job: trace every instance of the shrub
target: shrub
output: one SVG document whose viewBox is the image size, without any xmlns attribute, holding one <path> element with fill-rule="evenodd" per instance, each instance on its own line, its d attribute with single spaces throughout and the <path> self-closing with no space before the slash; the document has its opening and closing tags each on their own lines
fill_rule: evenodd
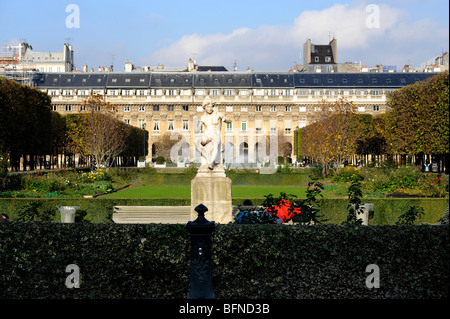
<svg viewBox="0 0 450 319">
<path fill-rule="evenodd" d="M 448 176 L 444 176 L 437 174 L 425 173 L 427 174 L 421 174 L 417 181 L 419 189 L 423 192 L 423 194 L 428 196 L 435 197 L 444 197 L 449 194 L 446 188 L 448 184 Z M 443 179 L 446 178 L 447 182 Z"/>
<path fill-rule="evenodd" d="M 155 160 L 156 164 L 164 164 L 165 160 L 163 156 L 157 156 Z"/>
<path fill-rule="evenodd" d="M 356 168 L 350 165 L 338 169 L 335 174 L 334 179 L 334 181 L 339 182 L 349 182 L 353 179 L 355 175 L 360 176 L 362 177 L 359 172 Z"/>
<path fill-rule="evenodd" d="M 395 223 L 398 225 L 411 225 L 415 224 L 418 219 L 419 219 L 421 215 L 424 215 L 424 210 L 422 207 L 418 207 L 415 205 L 411 205 L 409 209 L 404 213 L 400 215 L 398 221 Z"/>
<path fill-rule="evenodd" d="M 380 227 L 319 225 L 313 227 L 269 225 L 244 225 L 228 224 L 217 226 L 212 236 L 212 279 L 214 291 L 218 299 L 360 299 L 383 298 L 387 299 L 448 298 L 449 240 L 448 226 L 386 226 Z M 0 263 L 5 271 L 0 272 L 0 298 L 31 299 L 39 298 L 66 299 L 185 299 L 189 290 L 190 248 L 189 237 L 184 225 L 140 224 L 83 224 L 13 223 L 0 224 Z M 80 268 L 80 289 L 67 289 L 65 282 L 68 275 L 65 271 L 68 264 L 77 264 Z M 380 269 L 380 289 L 368 289 L 365 282 L 369 274 L 364 271 L 369 264 L 376 264 Z"/>
<path fill-rule="evenodd" d="M 279 197 L 273 197 L 273 194 L 266 195 L 261 208 L 253 208 L 246 211 L 239 211 L 235 217 L 235 222 L 242 224 L 268 224 L 285 223 L 301 213 L 301 208 L 293 199 L 296 197 L 282 192 Z"/>
</svg>

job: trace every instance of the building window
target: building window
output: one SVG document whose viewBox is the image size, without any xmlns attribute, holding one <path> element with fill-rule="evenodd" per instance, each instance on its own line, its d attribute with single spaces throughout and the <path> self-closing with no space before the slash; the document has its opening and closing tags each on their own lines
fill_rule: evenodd
<svg viewBox="0 0 450 319">
<path fill-rule="evenodd" d="M 159 112 L 160 108 L 159 110 L 159 105 L 153 105 L 153 112 Z"/>
<path fill-rule="evenodd" d="M 124 106 L 123 109 L 124 112 L 130 112 L 131 110 L 130 106 Z"/>
<path fill-rule="evenodd" d="M 57 109 L 56 105 L 51 105 L 51 110 L 53 111 L 57 111 Z"/>
<path fill-rule="evenodd" d="M 138 109 L 139 112 L 145 112 L 145 106 L 139 106 Z"/>
<path fill-rule="evenodd" d="M 302 128 L 306 126 L 306 120 L 299 120 L 299 128 Z"/>
<path fill-rule="evenodd" d="M 225 89 L 224 91 L 224 95 L 229 96 L 235 95 L 234 94 L 234 90 L 232 89 Z"/>
<path fill-rule="evenodd" d="M 167 111 L 174 111 L 174 105 L 168 105 L 167 107 Z"/>
<path fill-rule="evenodd" d="M 66 105 L 65 107 L 65 111 L 72 111 L 72 106 L 70 105 Z"/>
<path fill-rule="evenodd" d="M 380 106 L 378 105 L 373 105 L 373 111 L 375 112 L 379 112 L 380 110 Z"/>
<path fill-rule="evenodd" d="M 319 57 L 315 57 L 315 62 L 319 62 Z"/>
<path fill-rule="evenodd" d="M 171 131 L 175 130 L 174 129 L 174 121 L 172 120 L 168 120 L 168 129 L 166 130 Z"/>
<path fill-rule="evenodd" d="M 257 112 L 261 112 L 262 110 L 262 106 L 261 105 L 257 105 L 255 108 L 256 113 Z"/>
<path fill-rule="evenodd" d="M 230 123 L 226 123 L 226 131 L 228 132 L 232 132 L 233 130 L 233 124 L 231 121 Z"/>
<path fill-rule="evenodd" d="M 285 108 L 285 112 L 291 112 L 291 106 L 290 105 L 286 105 Z"/>
<path fill-rule="evenodd" d="M 233 106 L 226 106 L 226 112 L 233 112 Z"/>
<path fill-rule="evenodd" d="M 247 121 L 243 120 L 245 121 L 241 121 L 241 131 L 247 131 Z"/>
<path fill-rule="evenodd" d="M 122 95 L 125 96 L 131 96 L 132 94 L 132 90 L 122 90 Z"/>
<path fill-rule="evenodd" d="M 130 123 L 130 119 L 124 119 L 124 123 L 129 125 Z"/>
<path fill-rule="evenodd" d="M 155 120 L 154 122 L 153 120 L 153 131 L 160 131 L 160 127 L 159 123 L 160 124 L 159 120 Z"/>
<path fill-rule="evenodd" d="M 299 106 L 299 112 L 306 112 L 306 106 Z"/>
<path fill-rule="evenodd" d="M 218 96 L 219 94 L 219 90 L 217 89 L 214 89 L 210 90 L 210 91 L 209 95 L 214 96 Z"/>
<path fill-rule="evenodd" d="M 145 129 L 145 120 L 143 119 L 139 119 L 139 121 L 138 125 L 140 129 Z"/>
<path fill-rule="evenodd" d="M 291 131 L 291 120 L 285 120 L 285 133 L 290 133 Z"/>
<path fill-rule="evenodd" d="M 358 90 L 357 89 L 356 94 L 361 96 L 366 95 L 367 92 L 364 90 Z"/>
<path fill-rule="evenodd" d="M 270 107 L 270 111 L 272 112 L 276 112 L 277 111 L 277 107 L 273 105 L 271 106 Z"/>
<path fill-rule="evenodd" d="M 327 56 L 325 58 L 325 62 L 331 62 L 331 57 Z"/>
<path fill-rule="evenodd" d="M 358 106 L 358 112 L 365 112 L 365 106 Z"/>
<path fill-rule="evenodd" d="M 175 96 L 176 94 L 176 90 L 174 89 L 169 89 L 165 91 L 165 95 L 168 96 Z"/>
<path fill-rule="evenodd" d="M 248 111 L 246 104 L 245 106 L 241 106 L 241 112 L 247 112 L 247 109 Z"/>
<path fill-rule="evenodd" d="M 187 120 L 183 120 L 182 126 L 182 130 L 185 131 L 189 131 L 189 121 Z"/>
<path fill-rule="evenodd" d="M 371 95 L 381 95 L 381 90 L 371 90 Z"/>
<path fill-rule="evenodd" d="M 277 120 L 270 120 L 270 130 L 273 132 L 277 131 Z"/>
<path fill-rule="evenodd" d="M 182 111 L 188 112 L 189 110 L 189 106 L 187 105 L 183 105 L 182 107 Z"/>
</svg>

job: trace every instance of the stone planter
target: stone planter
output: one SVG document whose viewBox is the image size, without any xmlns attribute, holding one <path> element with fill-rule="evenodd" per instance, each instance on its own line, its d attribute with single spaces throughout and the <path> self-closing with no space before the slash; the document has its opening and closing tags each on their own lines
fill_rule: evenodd
<svg viewBox="0 0 450 319">
<path fill-rule="evenodd" d="M 374 209 L 374 205 L 375 204 L 371 203 L 360 204 L 361 212 L 362 213 L 359 213 L 355 212 L 356 216 L 356 219 L 361 219 L 362 221 L 362 225 L 369 225 L 369 219 L 372 219 L 373 217 Z M 354 209 L 354 204 L 352 204 L 352 205 Z"/>
<path fill-rule="evenodd" d="M 145 168 L 145 166 L 146 162 L 144 161 L 140 162 L 142 161 L 138 161 L 137 163 L 137 167 L 140 168 Z"/>
<path fill-rule="evenodd" d="M 161 164 L 157 164 L 155 163 L 154 167 L 157 168 L 165 168 L 166 167 L 166 163 Z"/>
<path fill-rule="evenodd" d="M 56 208 L 58 208 L 61 214 L 61 222 L 64 223 L 74 223 L 75 221 L 75 213 L 79 206 L 60 206 Z"/>
</svg>

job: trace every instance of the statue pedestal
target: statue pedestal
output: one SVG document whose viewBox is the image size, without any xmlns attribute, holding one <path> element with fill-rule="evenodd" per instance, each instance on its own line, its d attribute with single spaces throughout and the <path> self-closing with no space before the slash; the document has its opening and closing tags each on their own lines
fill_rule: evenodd
<svg viewBox="0 0 450 319">
<path fill-rule="evenodd" d="M 205 216 L 207 219 L 216 223 L 225 224 L 232 221 L 232 208 L 231 179 L 226 176 L 223 166 L 219 164 L 212 170 L 203 165 L 200 167 L 196 176 L 191 182 L 191 220 L 195 220 L 198 216 L 194 208 L 201 204 L 205 205 L 208 209 Z"/>
</svg>

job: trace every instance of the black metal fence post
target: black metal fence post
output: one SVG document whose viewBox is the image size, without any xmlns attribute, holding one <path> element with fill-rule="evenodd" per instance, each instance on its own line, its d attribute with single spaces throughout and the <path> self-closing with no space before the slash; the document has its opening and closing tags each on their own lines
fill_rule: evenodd
<svg viewBox="0 0 450 319">
<path fill-rule="evenodd" d="M 194 209 L 198 214 L 198 218 L 194 221 L 189 221 L 186 226 L 186 230 L 190 233 L 191 243 L 191 254 L 190 277 L 190 286 L 187 298 L 190 299 L 211 299 L 215 298 L 212 285 L 211 262 L 211 236 L 215 229 L 215 221 L 209 221 L 203 216 L 208 209 L 202 203 Z"/>
</svg>

